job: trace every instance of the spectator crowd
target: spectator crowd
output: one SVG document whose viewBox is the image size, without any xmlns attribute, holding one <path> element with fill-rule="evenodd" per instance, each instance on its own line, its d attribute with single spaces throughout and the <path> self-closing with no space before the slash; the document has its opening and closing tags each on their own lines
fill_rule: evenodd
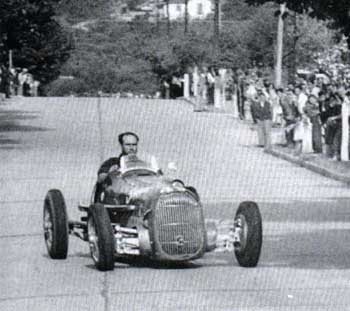
<svg viewBox="0 0 350 311">
<path fill-rule="evenodd" d="M 273 127 L 284 128 L 286 145 L 295 155 L 310 154 L 323 154 L 334 160 L 340 160 L 343 127 L 342 108 L 350 105 L 349 97 L 350 75 L 335 78 L 324 73 L 315 72 L 308 75 L 301 74 L 296 77 L 295 82 L 284 87 L 275 88 L 268 78 L 264 78 L 264 74 L 257 69 L 253 69 L 246 72 L 239 70 L 219 70 L 203 66 L 201 70 L 195 69 L 190 75 L 190 96 L 194 97 L 198 104 L 213 105 L 217 107 L 230 105 L 240 119 L 251 118 L 257 129 L 259 145 L 267 149 L 271 148 L 271 132 Z"/>
<path fill-rule="evenodd" d="M 11 68 L 9 69 L 5 66 L 0 66 L 0 87 L 1 101 L 12 96 L 39 96 L 39 90 L 40 82 L 34 79 L 33 75 L 25 68 L 21 69 L 22 68 Z"/>
</svg>

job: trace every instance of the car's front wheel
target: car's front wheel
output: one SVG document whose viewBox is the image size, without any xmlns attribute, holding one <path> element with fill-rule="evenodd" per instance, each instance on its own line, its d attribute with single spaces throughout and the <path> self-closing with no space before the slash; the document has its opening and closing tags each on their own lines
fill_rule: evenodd
<svg viewBox="0 0 350 311">
<path fill-rule="evenodd" d="M 255 267 L 258 263 L 261 251 L 262 243 L 262 220 L 260 212 L 257 204 L 254 202 L 247 201 L 249 202 L 243 202 L 240 204 L 235 217 L 235 229 L 239 236 L 239 242 L 235 246 L 235 254 L 238 262 L 241 266 L 246 267 Z"/>
<path fill-rule="evenodd" d="M 88 234 L 90 250 L 91 256 L 94 262 L 97 269 L 101 271 L 106 271 L 114 269 L 114 260 L 115 242 L 113 230 L 109 216 L 107 211 L 105 207 L 101 204 L 95 204 L 90 207 L 90 214 L 88 220 Z"/>
<path fill-rule="evenodd" d="M 44 237 L 46 246 L 50 257 L 54 259 L 64 259 L 67 257 L 68 249 L 68 241 L 69 237 L 68 230 L 68 218 L 66 210 L 66 206 L 64 198 L 62 194 L 59 190 L 55 189 L 50 189 L 47 194 L 44 201 L 43 217 L 43 221 Z"/>
</svg>

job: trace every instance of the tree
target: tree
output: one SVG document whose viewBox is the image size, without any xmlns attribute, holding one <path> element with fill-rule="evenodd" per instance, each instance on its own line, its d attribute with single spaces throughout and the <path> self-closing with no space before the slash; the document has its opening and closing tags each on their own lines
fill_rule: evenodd
<svg viewBox="0 0 350 311">
<path fill-rule="evenodd" d="M 109 0 L 54 0 L 57 4 L 55 7 L 57 14 L 69 20 L 73 23 L 89 19 L 103 18 L 112 12 L 112 2 Z M 126 0 L 125 2 L 130 9 L 134 9 L 140 2 L 142 0 Z"/>
<path fill-rule="evenodd" d="M 152 94 L 158 90 L 161 80 L 176 75 L 181 75 L 195 65 L 217 66 L 219 68 L 240 68 L 244 70 L 251 68 L 255 63 L 269 76 L 274 63 L 277 20 L 273 15 L 278 7 L 274 2 L 252 8 L 242 0 L 228 0 L 222 3 L 224 15 L 221 30 L 217 37 L 213 38 L 213 16 L 209 16 L 206 20 L 198 20 L 192 23 L 186 34 L 184 32 L 184 21 L 174 21 L 171 25 L 171 33 L 167 34 L 167 19 L 163 23 L 163 31 L 157 31 L 157 25 L 143 20 L 128 22 L 117 21 L 113 19 L 98 19 L 88 25 L 89 31 L 77 29 L 75 33 L 75 48 L 66 64 L 62 67 L 62 74 L 75 77 L 75 82 L 69 86 L 69 81 L 52 83 L 51 94 L 59 95 L 74 93 L 79 94 L 88 93 L 96 93 L 100 90 L 107 93 L 128 92 Z M 315 63 L 313 57 L 315 52 L 325 50 L 332 45 L 333 32 L 328 30 L 325 23 L 300 15 L 298 39 L 294 49 L 292 41 L 294 35 L 290 17 L 286 19 L 285 46 L 285 64 L 296 53 L 298 66 L 305 68 Z M 246 18 L 242 19 L 239 12 L 243 13 Z M 211 48 L 214 44 L 215 39 L 216 49 Z"/>
<path fill-rule="evenodd" d="M 283 0 L 275 0 L 273 1 L 280 4 L 282 3 L 286 3 L 288 9 L 296 12 L 301 14 L 306 13 L 313 17 L 323 20 L 331 20 L 334 27 L 338 29 L 347 37 L 349 46 L 350 46 L 350 1 L 348 0 Z M 249 4 L 263 4 L 271 0 L 244 0 Z"/>
<path fill-rule="evenodd" d="M 54 79 L 58 76 L 61 65 L 68 59 L 72 44 L 69 36 L 59 24 L 54 19 L 55 13 L 54 6 L 58 0 L 2 0 L 0 6 L 0 48 L 1 52 L 0 57 L 0 63 L 8 64 L 8 56 L 9 50 L 13 50 L 13 58 L 15 67 L 25 67 L 40 81 L 44 84 Z"/>
<path fill-rule="evenodd" d="M 252 16 L 253 15 L 257 13 L 255 12 L 259 9 L 258 8 L 253 6 L 248 5 L 244 0 L 225 0 L 227 1 L 223 1 L 222 8 L 223 16 L 223 20 L 227 20 L 242 21 L 250 20 Z"/>
</svg>

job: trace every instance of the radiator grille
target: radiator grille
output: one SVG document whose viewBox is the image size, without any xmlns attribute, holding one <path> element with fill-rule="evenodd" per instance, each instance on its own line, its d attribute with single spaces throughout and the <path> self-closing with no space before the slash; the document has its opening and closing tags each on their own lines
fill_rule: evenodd
<svg viewBox="0 0 350 311">
<path fill-rule="evenodd" d="M 155 211 L 155 220 L 157 231 L 157 239 L 163 251 L 164 252 L 169 255 L 187 255 L 196 254 L 203 246 L 203 223 L 201 207 L 199 203 L 188 193 L 171 193 L 173 194 L 162 195 L 159 199 Z"/>
</svg>

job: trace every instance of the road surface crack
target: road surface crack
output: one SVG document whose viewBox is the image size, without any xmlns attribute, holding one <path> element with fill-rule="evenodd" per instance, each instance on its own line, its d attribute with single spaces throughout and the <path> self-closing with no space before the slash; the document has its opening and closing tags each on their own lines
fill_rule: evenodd
<svg viewBox="0 0 350 311">
<path fill-rule="evenodd" d="M 103 297 L 104 301 L 104 311 L 109 311 L 110 309 L 109 289 L 108 280 L 108 273 L 104 273 L 102 284 L 101 296 Z"/>
</svg>

